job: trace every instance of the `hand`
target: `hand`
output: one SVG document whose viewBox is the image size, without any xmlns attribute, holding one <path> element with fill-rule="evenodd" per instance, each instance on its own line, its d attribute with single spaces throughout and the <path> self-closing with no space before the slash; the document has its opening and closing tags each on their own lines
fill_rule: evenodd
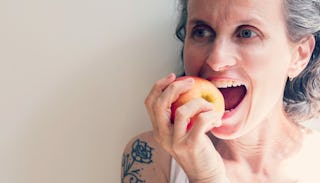
<svg viewBox="0 0 320 183">
<path fill-rule="evenodd" d="M 179 107 L 176 111 L 174 123 L 173 125 L 170 121 L 171 111 L 171 105 L 179 96 L 181 94 L 191 89 L 194 83 L 193 79 L 190 79 L 175 81 L 176 77 L 173 73 L 158 81 L 153 87 L 146 99 L 145 104 L 152 123 L 154 137 L 159 144 L 180 164 L 188 176 L 190 182 L 208 182 L 220 179 L 225 176 L 225 168 L 221 157 L 215 148 L 209 137 L 205 134 L 211 129 L 221 125 L 220 115 L 213 109 L 212 105 L 203 99 L 195 99 Z M 192 127 L 189 131 L 186 130 L 190 119 L 194 120 L 194 123 Z"/>
</svg>

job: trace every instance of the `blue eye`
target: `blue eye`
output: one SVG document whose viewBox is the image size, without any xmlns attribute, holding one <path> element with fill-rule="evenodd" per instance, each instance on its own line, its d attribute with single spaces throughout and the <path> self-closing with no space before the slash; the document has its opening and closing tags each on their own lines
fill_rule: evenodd
<svg viewBox="0 0 320 183">
<path fill-rule="evenodd" d="M 211 35 L 211 34 L 208 30 L 201 28 L 199 28 L 193 31 L 193 36 L 196 37 L 210 37 Z"/>
<path fill-rule="evenodd" d="M 239 31 L 237 36 L 240 38 L 252 38 L 258 36 L 256 35 L 258 34 L 253 31 L 249 29 L 243 29 Z"/>
<path fill-rule="evenodd" d="M 191 35 L 192 39 L 193 39 L 198 42 L 204 42 L 212 40 L 215 36 L 215 34 L 210 27 L 208 27 L 204 25 L 199 25 L 195 27 L 192 30 Z"/>
</svg>

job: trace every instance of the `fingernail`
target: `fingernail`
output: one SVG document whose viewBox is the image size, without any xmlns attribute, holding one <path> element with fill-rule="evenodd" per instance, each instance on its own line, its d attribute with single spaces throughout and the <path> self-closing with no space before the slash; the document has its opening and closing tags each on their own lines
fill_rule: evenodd
<svg viewBox="0 0 320 183">
<path fill-rule="evenodd" d="M 171 74 L 167 75 L 167 79 L 170 79 L 174 77 L 176 75 L 173 73 L 169 73 Z"/>
<path fill-rule="evenodd" d="M 188 78 L 187 80 L 186 78 L 186 82 L 191 83 L 195 82 L 194 81 L 192 78 Z"/>
</svg>

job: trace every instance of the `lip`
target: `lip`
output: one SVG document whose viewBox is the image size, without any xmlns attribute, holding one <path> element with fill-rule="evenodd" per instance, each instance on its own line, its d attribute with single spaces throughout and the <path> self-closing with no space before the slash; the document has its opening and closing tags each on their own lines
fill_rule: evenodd
<svg viewBox="0 0 320 183">
<path fill-rule="evenodd" d="M 211 131 L 214 135 L 220 138 L 232 138 L 233 136 L 238 130 L 241 126 L 241 122 L 244 116 L 243 116 L 246 112 L 245 106 L 248 104 L 248 96 L 249 98 L 248 92 L 244 97 L 243 99 L 238 106 L 231 111 L 229 112 L 225 112 L 222 117 L 221 119 L 222 123 L 221 126 L 213 128 Z"/>
<path fill-rule="evenodd" d="M 222 120 L 222 124 L 221 126 L 214 129 L 214 132 L 221 135 L 230 135 L 236 132 L 240 124 L 238 123 L 243 120 L 241 120 L 246 110 L 244 108 L 248 101 L 247 102 L 249 95 L 248 97 L 248 93 L 246 93 L 246 94 L 242 100 L 236 108 L 229 112 L 225 112 L 222 117 L 221 122 Z"/>
</svg>

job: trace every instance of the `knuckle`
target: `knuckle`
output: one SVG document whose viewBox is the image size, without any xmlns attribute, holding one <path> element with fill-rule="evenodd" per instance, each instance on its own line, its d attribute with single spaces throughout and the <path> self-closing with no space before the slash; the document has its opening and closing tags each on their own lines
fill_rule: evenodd
<svg viewBox="0 0 320 183">
<path fill-rule="evenodd" d="M 164 79 L 161 79 L 155 82 L 157 83 L 154 84 L 154 88 L 161 89 L 166 86 L 164 85 L 166 84 Z"/>
<path fill-rule="evenodd" d="M 193 150 L 196 148 L 196 144 L 194 139 L 191 137 L 188 138 L 184 141 L 183 146 L 184 148 L 182 149 L 186 152 L 184 153 L 192 154 Z"/>
<path fill-rule="evenodd" d="M 174 82 L 168 86 L 168 89 L 172 91 L 175 91 L 179 88 L 177 82 Z"/>
<path fill-rule="evenodd" d="M 184 146 L 187 147 L 188 150 L 192 150 L 194 148 L 195 144 L 195 142 L 193 138 L 191 137 L 190 137 L 186 139 L 184 143 Z"/>
<path fill-rule="evenodd" d="M 200 113 L 197 118 L 197 122 L 200 126 L 201 125 L 213 124 L 215 119 L 214 114 L 213 114 L 210 112 L 206 112 L 204 113 Z"/>
<path fill-rule="evenodd" d="M 205 112 L 201 113 L 198 115 L 199 121 L 206 121 L 210 120 L 212 116 L 210 112 Z"/>
</svg>

